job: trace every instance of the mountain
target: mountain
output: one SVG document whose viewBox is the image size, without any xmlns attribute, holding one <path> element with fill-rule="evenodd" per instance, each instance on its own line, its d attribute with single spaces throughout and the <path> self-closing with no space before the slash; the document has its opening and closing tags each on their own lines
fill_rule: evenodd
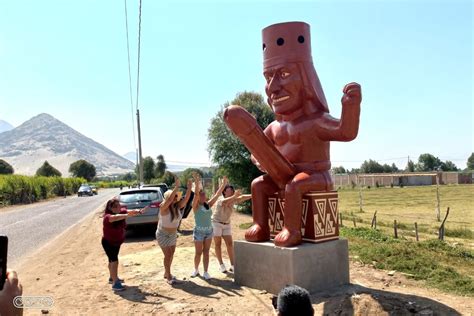
<svg viewBox="0 0 474 316">
<path fill-rule="evenodd" d="M 0 133 L 14 129 L 14 126 L 13 126 L 9 123 L 3 120 L 0 120 Z"/>
<path fill-rule="evenodd" d="M 137 159 L 137 153 L 133 151 L 129 152 L 128 152 L 125 154 L 121 156 L 132 162 L 135 163 Z"/>
<path fill-rule="evenodd" d="M 34 117 L 15 128 L 0 134 L 0 158 L 6 161 L 14 167 L 16 174 L 34 175 L 36 171 L 46 160 L 65 176 L 69 175 L 68 169 L 71 163 L 80 159 L 84 159 L 96 167 L 97 175 L 111 175 L 125 173 L 134 169 L 134 164 L 104 146 L 85 136 L 48 114 L 43 113 Z"/>
</svg>

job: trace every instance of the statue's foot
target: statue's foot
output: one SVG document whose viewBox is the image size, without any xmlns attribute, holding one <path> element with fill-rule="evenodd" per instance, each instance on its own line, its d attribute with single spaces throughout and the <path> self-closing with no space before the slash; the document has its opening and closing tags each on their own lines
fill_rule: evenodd
<svg viewBox="0 0 474 316">
<path fill-rule="evenodd" d="M 262 226 L 256 223 L 252 226 L 246 231 L 245 236 L 245 240 L 252 242 L 261 242 L 270 240 L 270 231 L 268 226 Z"/>
<path fill-rule="evenodd" d="M 302 238 L 301 231 L 299 230 L 288 230 L 287 228 L 283 228 L 283 229 L 280 233 L 276 235 L 275 240 L 274 242 L 276 246 L 285 247 L 291 247 L 296 246 L 302 243 Z"/>
</svg>

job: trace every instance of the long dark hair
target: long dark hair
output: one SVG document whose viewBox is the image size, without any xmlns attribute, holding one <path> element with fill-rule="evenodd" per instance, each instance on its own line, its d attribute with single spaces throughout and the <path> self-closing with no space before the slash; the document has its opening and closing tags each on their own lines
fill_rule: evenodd
<svg viewBox="0 0 474 316">
<path fill-rule="evenodd" d="M 179 216 L 179 210 L 178 205 L 179 201 L 175 202 L 174 201 L 170 204 L 169 208 L 171 220 L 171 222 L 176 218 Z"/>
<path fill-rule="evenodd" d="M 210 210 L 208 209 L 210 208 L 207 202 L 204 202 L 202 205 L 204 206 L 206 210 Z M 199 196 L 200 195 L 204 193 L 204 194 L 206 193 L 202 190 L 200 190 L 199 192 Z"/>
<path fill-rule="evenodd" d="M 104 215 L 107 214 L 114 214 L 114 211 L 113 213 L 112 208 L 115 203 L 119 203 L 120 202 L 116 199 L 115 198 L 108 200 L 105 207 L 104 211 Z"/>
<path fill-rule="evenodd" d="M 229 188 L 231 188 L 234 194 L 235 192 L 235 190 L 233 186 L 229 184 L 227 184 L 224 188 L 222 192 L 222 194 L 225 198 L 225 191 Z"/>
<path fill-rule="evenodd" d="M 112 210 L 112 206 L 113 208 L 114 204 L 119 204 L 120 206 L 119 200 L 115 198 L 108 200 L 105 207 L 104 212 L 101 217 L 103 217 L 107 214 L 115 215 L 113 214 L 115 214 Z M 114 227 L 123 225 L 123 221 L 125 220 L 120 220 L 118 221 L 110 222 L 110 224 Z"/>
</svg>

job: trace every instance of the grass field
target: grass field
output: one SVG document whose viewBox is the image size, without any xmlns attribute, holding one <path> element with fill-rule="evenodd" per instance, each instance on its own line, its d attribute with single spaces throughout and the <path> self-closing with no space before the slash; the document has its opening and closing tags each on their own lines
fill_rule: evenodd
<svg viewBox="0 0 474 316">
<path fill-rule="evenodd" d="M 474 272 L 474 252 L 459 246 L 455 247 L 445 242 L 433 239 L 416 242 L 404 239 L 396 239 L 378 230 L 363 227 L 351 228 L 343 227 L 341 231 L 341 236 L 349 240 L 349 249 L 353 259 L 368 264 L 373 264 L 377 269 L 393 270 L 404 273 L 409 277 L 419 280 L 425 280 L 427 285 L 449 292 L 464 295 L 474 296 L 474 280 L 472 276 Z"/>
<path fill-rule="evenodd" d="M 417 222 L 419 231 L 422 235 L 424 234 L 431 238 L 436 234 L 440 225 L 436 217 L 436 186 L 420 186 L 416 187 L 405 187 L 362 188 L 362 195 L 363 206 L 361 213 L 359 207 L 359 189 L 339 188 L 339 210 L 343 217 L 344 226 L 353 226 L 353 218 L 355 218 L 358 226 L 370 226 L 374 212 L 377 211 L 377 228 L 387 231 L 393 231 L 393 223 L 396 219 L 401 234 L 405 237 L 414 237 L 414 223 Z M 445 216 L 447 207 L 450 207 L 450 213 L 445 224 L 446 232 L 446 238 L 454 241 L 461 240 L 470 248 L 472 248 L 474 221 L 474 185 L 441 185 L 440 189 L 441 221 Z"/>
</svg>

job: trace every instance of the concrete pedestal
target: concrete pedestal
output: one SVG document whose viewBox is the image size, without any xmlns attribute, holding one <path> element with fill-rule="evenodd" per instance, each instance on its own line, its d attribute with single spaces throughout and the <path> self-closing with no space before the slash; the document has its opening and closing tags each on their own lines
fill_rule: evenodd
<svg viewBox="0 0 474 316">
<path fill-rule="evenodd" d="M 347 240 L 335 240 L 319 244 L 305 243 L 297 247 L 288 248 L 276 247 L 272 242 L 258 243 L 253 243 L 245 241 L 234 241 L 235 257 L 235 266 L 234 277 L 237 284 L 267 291 L 276 295 L 286 284 L 295 284 L 304 288 L 311 292 L 320 292 L 349 283 L 349 267 L 348 244 Z"/>
</svg>

